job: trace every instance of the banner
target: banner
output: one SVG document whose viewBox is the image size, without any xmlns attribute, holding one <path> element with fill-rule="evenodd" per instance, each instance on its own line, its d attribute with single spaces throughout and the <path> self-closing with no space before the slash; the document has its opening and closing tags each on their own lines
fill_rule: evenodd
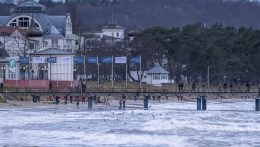
<svg viewBox="0 0 260 147">
<path fill-rule="evenodd" d="M 9 71 L 14 72 L 16 71 L 16 59 L 14 58 L 9 58 L 9 62 L 8 67 L 9 67 Z"/>
<path fill-rule="evenodd" d="M 104 63 L 111 64 L 112 62 L 112 58 L 110 57 L 103 57 L 102 59 L 102 63 Z"/>
<path fill-rule="evenodd" d="M 68 63 L 72 63 L 72 57 L 58 57 L 57 59 L 57 63 L 68 64 Z"/>
<path fill-rule="evenodd" d="M 73 62 L 79 64 L 83 64 L 84 62 L 84 57 L 73 57 Z"/>
<path fill-rule="evenodd" d="M 19 59 L 19 63 L 22 64 L 29 64 L 29 57 L 20 57 Z"/>
<path fill-rule="evenodd" d="M 91 64 L 93 64 L 97 63 L 97 57 L 87 57 L 87 62 Z"/>
<path fill-rule="evenodd" d="M 32 63 L 45 63 L 45 57 L 33 57 L 32 59 Z"/>
<path fill-rule="evenodd" d="M 47 62 L 50 63 L 56 63 L 57 62 L 57 58 L 55 57 L 49 57 L 51 58 L 47 58 Z"/>
<path fill-rule="evenodd" d="M 139 57 L 134 57 L 130 59 L 130 62 L 136 64 L 140 64 L 141 60 L 141 58 Z"/>
<path fill-rule="evenodd" d="M 124 64 L 126 63 L 126 57 L 115 57 L 115 63 Z"/>
</svg>

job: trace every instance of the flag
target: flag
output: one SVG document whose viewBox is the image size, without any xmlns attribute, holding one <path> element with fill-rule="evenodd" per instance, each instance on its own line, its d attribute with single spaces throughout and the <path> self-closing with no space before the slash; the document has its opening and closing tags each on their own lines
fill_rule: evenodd
<svg viewBox="0 0 260 147">
<path fill-rule="evenodd" d="M 68 64 L 73 62 L 73 61 L 72 57 L 58 57 L 57 59 L 57 63 Z"/>
<path fill-rule="evenodd" d="M 82 64 L 84 61 L 84 57 L 73 57 L 74 64 L 75 63 Z"/>
<path fill-rule="evenodd" d="M 140 64 L 141 60 L 141 58 L 139 57 L 134 57 L 130 59 L 130 62 L 136 64 Z"/>
<path fill-rule="evenodd" d="M 20 57 L 19 59 L 19 63 L 22 64 L 29 64 L 29 57 Z"/>
<path fill-rule="evenodd" d="M 93 64 L 97 63 L 97 57 L 87 57 L 87 62 L 91 64 Z"/>
<path fill-rule="evenodd" d="M 102 63 L 104 63 L 111 64 L 112 62 L 112 58 L 110 57 L 103 57 L 102 59 Z"/>
<path fill-rule="evenodd" d="M 124 64 L 125 64 L 127 59 L 125 58 L 127 57 L 115 57 L 115 63 Z"/>
<path fill-rule="evenodd" d="M 32 63 L 45 63 L 45 57 L 33 57 L 32 59 Z"/>
<path fill-rule="evenodd" d="M 49 57 L 48 59 L 47 57 L 47 62 L 50 63 L 56 63 L 57 62 L 57 58 L 55 57 Z"/>
<path fill-rule="evenodd" d="M 8 63 L 9 71 L 14 72 L 16 72 L 16 58 L 12 57 L 10 57 L 9 60 L 9 65 Z"/>
</svg>

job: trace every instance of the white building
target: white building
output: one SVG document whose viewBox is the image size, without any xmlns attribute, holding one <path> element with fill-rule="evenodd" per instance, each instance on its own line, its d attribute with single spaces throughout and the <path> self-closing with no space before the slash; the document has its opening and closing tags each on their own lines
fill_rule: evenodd
<svg viewBox="0 0 260 147">
<path fill-rule="evenodd" d="M 85 38 L 85 44 L 86 46 L 86 42 L 90 42 L 94 40 L 97 41 L 101 41 L 101 39 L 105 39 L 107 43 L 116 42 L 122 42 L 125 37 L 125 28 L 121 26 L 117 25 L 113 23 L 106 25 L 101 27 L 101 31 L 99 32 L 91 32 L 83 33 L 83 35 Z"/>
<path fill-rule="evenodd" d="M 16 80 L 30 80 L 30 87 L 33 83 L 32 80 L 41 80 L 45 80 L 58 81 L 73 81 L 73 55 L 78 48 L 78 36 L 72 33 L 72 28 L 71 17 L 69 13 L 63 16 L 51 16 L 47 14 L 45 6 L 42 5 L 32 0 L 26 0 L 14 8 L 10 16 L 0 16 L 0 39 L 0 43 L 4 49 L 11 58 L 2 59 L 1 66 L 0 74 L 3 81 L 11 83 L 14 79 L 16 82 L 16 87 L 20 82 Z M 56 57 L 57 62 L 51 64 L 46 61 L 51 57 Z M 28 61 L 24 65 L 19 61 L 20 57 L 25 57 Z M 10 63 L 13 63 L 13 69 L 10 68 Z"/>
<path fill-rule="evenodd" d="M 45 6 L 42 5 L 32 0 L 27 0 L 20 4 L 12 10 L 12 14 L 9 16 L 0 16 L 0 26 L 7 26 L 18 27 L 21 29 L 26 30 L 26 34 L 23 35 L 23 38 L 15 38 L 18 39 L 22 39 L 25 43 L 27 49 L 28 47 L 27 53 L 32 53 L 40 50 L 44 50 L 50 48 L 56 48 L 67 51 L 73 53 L 78 49 L 78 37 L 72 33 L 72 28 L 71 17 L 69 13 L 63 16 L 51 16 L 47 14 Z M 5 39 L 9 36 L 4 37 L 0 37 L 0 41 L 6 44 Z M 5 49 L 9 51 L 13 49 L 18 49 L 12 46 L 9 50 L 7 45 Z M 14 42 L 10 44 L 14 44 L 18 41 L 9 39 L 9 42 Z M 15 56 L 21 56 L 19 53 Z"/>
<path fill-rule="evenodd" d="M 167 71 L 158 64 L 156 64 L 155 67 L 154 67 L 147 71 L 144 71 L 142 80 L 141 81 L 141 82 L 152 85 L 157 86 L 162 86 L 162 84 L 166 84 L 171 83 L 171 80 L 169 80 L 169 72 Z M 130 72 L 132 77 L 136 80 L 138 80 L 138 76 L 137 71 L 132 71 Z M 141 73 L 138 70 L 139 74 Z"/>
<path fill-rule="evenodd" d="M 124 32 L 125 28 L 121 26 L 119 26 L 115 24 L 111 24 L 104 26 L 100 29 L 102 29 L 102 37 L 106 36 L 115 38 L 116 39 L 124 39 Z"/>
</svg>

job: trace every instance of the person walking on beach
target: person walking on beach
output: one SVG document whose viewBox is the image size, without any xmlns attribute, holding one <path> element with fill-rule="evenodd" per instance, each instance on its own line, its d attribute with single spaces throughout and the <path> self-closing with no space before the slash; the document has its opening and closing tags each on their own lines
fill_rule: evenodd
<svg viewBox="0 0 260 147">
<path fill-rule="evenodd" d="M 56 105 L 58 105 L 60 101 L 60 97 L 58 96 L 55 97 L 56 103 Z"/>
<path fill-rule="evenodd" d="M 73 96 L 70 96 L 70 102 L 72 105 L 73 97 Z"/>
<path fill-rule="evenodd" d="M 86 97 L 84 96 L 82 96 L 82 103 L 84 103 L 85 105 Z"/>
<path fill-rule="evenodd" d="M 0 88 L 0 92 L 3 92 L 3 87 L 4 89 L 3 83 L 1 81 Z"/>
<path fill-rule="evenodd" d="M 246 92 L 249 93 L 250 91 L 250 86 L 249 82 L 246 82 L 246 90 L 247 88 Z"/>
<path fill-rule="evenodd" d="M 65 104 L 67 104 L 68 96 L 66 96 L 68 95 L 64 96 Z"/>
<path fill-rule="evenodd" d="M 50 80 L 49 82 L 49 92 L 53 91 L 52 90 L 52 84 Z"/>
<path fill-rule="evenodd" d="M 181 92 L 184 92 L 184 83 L 182 81 L 180 84 L 180 88 Z"/>
<path fill-rule="evenodd" d="M 123 99 L 123 110 L 125 110 L 126 104 L 126 99 Z"/>
<path fill-rule="evenodd" d="M 195 81 L 194 80 L 192 84 L 192 88 L 191 92 L 196 92 L 196 85 Z"/>
<path fill-rule="evenodd" d="M 224 92 L 227 92 L 227 84 L 226 81 L 223 85 Z"/>
<path fill-rule="evenodd" d="M 80 101 L 79 96 L 76 96 L 77 107 L 78 105 L 79 107 L 79 103 Z"/>
<path fill-rule="evenodd" d="M 122 100 L 120 98 L 119 103 L 119 108 L 121 111 L 122 107 Z"/>
</svg>

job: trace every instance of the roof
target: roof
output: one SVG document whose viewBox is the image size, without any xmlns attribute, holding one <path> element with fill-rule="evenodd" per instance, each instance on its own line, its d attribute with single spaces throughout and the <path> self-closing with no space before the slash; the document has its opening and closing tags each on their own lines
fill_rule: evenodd
<svg viewBox="0 0 260 147">
<path fill-rule="evenodd" d="M 46 13 L 45 12 L 45 6 L 42 5 L 38 3 L 33 0 L 26 0 L 26 1 L 22 3 L 16 7 L 15 13 L 13 13 L 9 16 L 0 16 L 0 26 L 5 26 L 9 23 L 8 22 L 17 17 L 22 16 L 33 17 L 34 20 L 39 23 L 39 24 L 42 28 L 42 31 L 44 35 L 49 34 L 58 34 L 56 33 L 62 34 L 58 36 L 59 38 L 65 36 L 66 22 L 66 16 L 69 15 L 67 16 L 71 15 L 68 13 L 67 15 L 55 16 L 50 16 Z M 51 35 L 51 37 L 57 38 L 57 35 Z"/>
<path fill-rule="evenodd" d="M 46 9 L 45 6 L 42 5 L 38 3 L 33 0 L 27 0 L 23 2 L 13 9 L 13 13 L 46 13 Z"/>
<path fill-rule="evenodd" d="M 65 34 L 66 24 L 66 16 L 48 16 L 48 18 L 55 27 L 59 30 L 61 34 Z"/>
<path fill-rule="evenodd" d="M 26 0 L 26 1 L 18 5 L 18 7 L 46 7 L 38 3 L 33 0 Z"/>
<path fill-rule="evenodd" d="M 43 30 L 43 34 L 51 34 L 54 27 L 58 30 L 61 35 L 59 36 L 63 36 L 65 35 L 66 21 L 66 16 L 50 16 L 46 14 L 38 13 L 33 13 L 33 17 L 34 21 L 38 21 L 41 26 Z M 24 13 L 16 13 L 10 16 L 0 16 L 0 25 L 5 26 L 6 26 L 8 22 L 14 18 L 23 15 L 21 16 L 25 16 L 32 17 L 32 14 Z"/>
<path fill-rule="evenodd" d="M 9 56 L 5 49 L 1 48 L 0 49 L 0 58 L 2 58 L 9 57 Z"/>
<path fill-rule="evenodd" d="M 11 16 L 0 16 L 0 26 L 5 26 L 7 24 L 10 17 Z"/>
<path fill-rule="evenodd" d="M 124 29 L 124 27 L 120 26 L 119 26 L 116 24 L 109 24 L 105 26 L 102 26 L 102 29 Z"/>
<path fill-rule="evenodd" d="M 24 30 L 18 27 L 7 26 L 4 26 L 0 27 L 0 36 L 9 36 L 13 34 L 16 30 L 20 32 L 21 34 L 25 36 L 26 34 L 26 30 Z"/>
<path fill-rule="evenodd" d="M 43 50 L 30 54 L 33 55 L 74 55 L 70 53 L 56 48 L 51 48 L 49 49 Z"/>
<path fill-rule="evenodd" d="M 147 71 L 147 74 L 169 74 L 169 72 L 167 71 L 158 64 L 156 64 L 155 67 L 154 67 Z"/>
</svg>

